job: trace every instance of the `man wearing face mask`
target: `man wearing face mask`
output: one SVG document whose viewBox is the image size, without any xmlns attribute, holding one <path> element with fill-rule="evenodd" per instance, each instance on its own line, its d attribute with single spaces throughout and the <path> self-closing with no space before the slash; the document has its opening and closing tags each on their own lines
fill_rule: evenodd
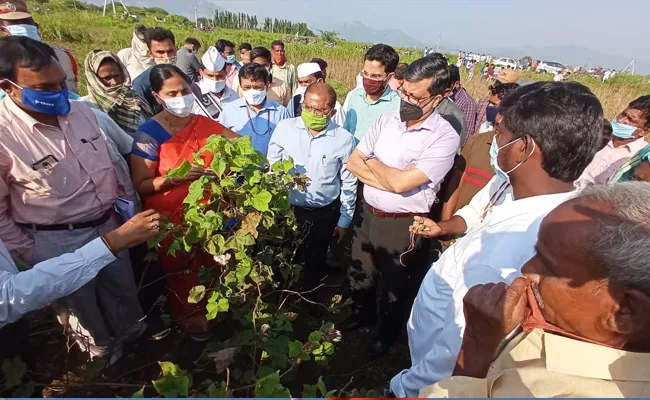
<svg viewBox="0 0 650 400">
<path fill-rule="evenodd" d="M 344 128 L 354 135 L 359 142 L 375 121 L 384 113 L 398 110 L 400 106 L 399 96 L 390 87 L 388 83 L 393 76 L 399 62 L 399 55 L 392 47 L 382 44 L 378 44 L 373 46 L 367 51 L 362 72 L 362 88 L 356 89 L 349 94 L 342 108 L 345 117 Z"/>
<path fill-rule="evenodd" d="M 148 29 L 145 34 L 145 40 L 151 57 L 155 65 L 162 64 L 175 64 L 177 60 L 177 51 L 175 45 L 175 36 L 171 31 L 163 28 L 156 27 Z M 151 66 L 136 78 L 133 82 L 133 90 L 148 102 L 152 110 L 156 114 L 162 111 L 162 107 L 156 100 L 151 89 L 150 74 L 153 66 Z"/>
<path fill-rule="evenodd" d="M 296 172 L 306 174 L 311 183 L 302 191 L 293 189 L 290 199 L 299 224 L 307 233 L 303 249 L 305 267 L 303 289 L 308 291 L 316 287 L 327 273 L 326 253 L 333 234 L 340 243 L 351 224 L 356 202 L 356 177 L 347 170 L 347 162 L 355 147 L 355 142 L 351 134 L 333 122 L 331 118 L 335 115 L 336 94 L 332 87 L 322 82 L 313 83 L 306 89 L 303 109 L 299 118 L 282 120 L 277 126 L 269 144 L 268 158 L 270 165 L 281 160 L 293 159 Z M 309 296 L 315 300 L 317 295 L 314 290 Z"/>
<path fill-rule="evenodd" d="M 0 3 L 0 36 L 24 36 L 41 42 L 41 38 L 38 25 L 33 19 L 25 0 L 3 0 Z M 59 61 L 59 63 L 66 73 L 66 83 L 69 91 L 78 95 L 78 65 L 71 52 L 64 48 L 56 46 L 52 46 Z M 5 95 L 0 91 L 0 99 Z"/>
<path fill-rule="evenodd" d="M 253 148 L 261 152 L 266 156 L 270 140 L 274 130 L 280 121 L 289 117 L 289 113 L 285 107 L 266 97 L 271 78 L 266 66 L 259 64 L 255 61 L 243 66 L 239 73 L 238 80 L 243 97 L 226 105 L 219 117 L 219 122 L 227 128 L 232 130 L 243 136 L 251 136 Z"/>
<path fill-rule="evenodd" d="M 555 207 L 573 197 L 573 180 L 582 173 L 601 145 L 603 111 L 598 99 L 584 86 L 573 83 L 539 82 L 518 89 L 501 101 L 501 110 L 496 119 L 496 131 L 490 152 L 491 163 L 497 175 L 472 199 L 470 204 L 457 212 L 451 219 L 436 224 L 429 220 L 418 217 L 410 229 L 412 234 L 425 238 L 464 233 L 431 267 L 422 282 L 407 324 L 412 366 L 396 375 L 390 382 L 391 391 L 398 397 L 416 397 L 419 389 L 451 376 L 461 345 L 464 325 L 462 301 L 469 288 L 478 284 L 503 281 L 519 272 L 519 268 L 536 252 L 534 248 L 541 219 Z"/>
<path fill-rule="evenodd" d="M 626 109 L 614 118 L 611 123 L 613 131 L 613 137 L 603 149 L 598 152 L 589 166 L 575 183 L 577 189 L 593 184 L 605 184 L 614 174 L 618 168 L 631 158 L 640 150 L 648 144 L 644 136 L 650 133 L 650 95 L 645 95 L 631 102 Z"/>
<path fill-rule="evenodd" d="M 200 77 L 199 71 L 201 68 L 201 64 L 196 56 L 201 47 L 200 43 L 197 38 L 188 37 L 185 41 L 184 45 L 177 52 L 177 60 L 175 65 L 179 67 L 191 80 L 191 82 L 197 82 Z"/>
<path fill-rule="evenodd" d="M 28 38 L 19 36 L 0 39 L 0 86 L 7 94 L 0 104 L 0 232 L 0 239 L 14 256 L 32 264 L 70 252 L 118 227 L 122 222 L 113 210 L 118 191 L 116 177 L 105 139 L 89 106 L 80 102 L 69 103 L 66 74 L 59 64 L 51 47 Z M 122 251 L 115 254 L 117 259 L 102 271 L 97 278 L 56 304 L 55 308 L 63 324 L 69 325 L 81 348 L 96 356 L 115 356 L 121 340 L 138 338 L 145 330 L 128 252 Z"/>
<path fill-rule="evenodd" d="M 460 137 L 436 110 L 448 87 L 449 74 L 446 61 L 428 57 L 417 60 L 406 69 L 400 95 L 402 99 L 399 111 L 385 113 L 373 124 L 349 159 L 347 168 L 364 184 L 363 195 L 365 202 L 362 207 L 360 223 L 356 224 L 352 246 L 352 264 L 348 273 L 356 311 L 345 324 L 344 329 L 349 330 L 374 324 L 377 318 L 375 301 L 377 286 L 381 288 L 379 333 L 369 348 L 370 357 L 383 356 L 402 331 L 406 312 L 430 261 L 429 241 L 420 240 L 413 244 L 407 230 L 414 215 L 428 215 L 444 177 L 452 166 Z"/>
<path fill-rule="evenodd" d="M 291 118 L 299 116 L 302 110 L 304 102 L 304 95 L 307 89 L 311 84 L 325 81 L 325 76 L 322 71 L 320 65 L 314 62 L 300 64 L 297 68 L 298 80 L 299 85 L 287 108 Z M 341 105 L 336 99 L 335 106 L 335 113 L 332 119 L 337 125 L 342 126 L 343 120 L 340 116 Z"/>
<path fill-rule="evenodd" d="M 216 42 L 215 46 L 225 61 L 226 65 L 226 83 L 228 87 L 233 87 L 233 82 L 237 79 L 237 75 L 239 70 L 241 66 L 237 61 L 235 55 L 235 46 L 233 42 L 224 39 L 220 39 Z"/>
<path fill-rule="evenodd" d="M 239 99 L 239 95 L 232 89 L 226 85 L 226 62 L 215 47 L 211 47 L 203 54 L 202 61 L 203 66 L 200 70 L 201 80 L 192 84 L 192 91 L 196 100 L 193 109 L 193 113 L 199 115 L 203 115 L 212 119 L 217 120 L 225 105 Z"/>
<path fill-rule="evenodd" d="M 142 72 L 155 65 L 154 61 L 149 53 L 145 38 L 145 34 L 148 28 L 143 25 L 136 25 L 131 42 L 131 47 L 121 49 L 117 54 L 118 57 L 126 67 L 132 81 L 136 79 Z"/>
</svg>

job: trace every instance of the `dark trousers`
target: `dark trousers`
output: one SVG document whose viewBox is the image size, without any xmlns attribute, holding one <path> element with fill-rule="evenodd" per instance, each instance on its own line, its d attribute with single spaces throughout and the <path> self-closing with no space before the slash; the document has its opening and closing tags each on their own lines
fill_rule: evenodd
<svg viewBox="0 0 650 400">
<path fill-rule="evenodd" d="M 374 319 L 377 308 L 377 297 L 379 297 L 379 307 L 380 327 L 378 339 L 388 343 L 393 342 L 404 329 L 405 320 L 432 258 L 430 248 L 432 241 L 416 237 L 414 249 L 402 257 L 403 266 L 400 262 L 400 256 L 411 246 L 409 228 L 414 218 L 381 218 L 374 215 L 367 204 L 364 203 L 361 218 L 355 226 L 352 247 L 352 263 L 348 272 L 352 299 L 355 305 L 355 312 L 359 318 L 369 320 Z"/>
<path fill-rule="evenodd" d="M 340 216 L 340 201 L 337 200 L 326 206 L 319 208 L 312 208 L 294 207 L 294 211 L 299 228 L 304 236 L 303 242 L 300 251 L 301 256 L 304 261 L 303 276 L 303 289 L 309 290 L 319 285 L 319 283 L 327 274 L 328 269 L 326 261 L 327 251 L 337 223 Z"/>
</svg>

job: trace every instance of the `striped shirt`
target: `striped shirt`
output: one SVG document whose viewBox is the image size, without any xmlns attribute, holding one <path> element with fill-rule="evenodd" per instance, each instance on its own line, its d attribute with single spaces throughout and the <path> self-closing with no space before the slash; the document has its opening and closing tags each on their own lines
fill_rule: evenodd
<svg viewBox="0 0 650 400">
<path fill-rule="evenodd" d="M 468 138 L 474 134 L 475 123 L 476 119 L 477 111 L 477 103 L 467 91 L 464 87 L 460 86 L 451 97 L 454 102 L 463 112 L 465 116 L 466 122 L 466 127 L 467 133 L 466 138 Z M 464 141 L 461 145 L 464 145 Z"/>
</svg>

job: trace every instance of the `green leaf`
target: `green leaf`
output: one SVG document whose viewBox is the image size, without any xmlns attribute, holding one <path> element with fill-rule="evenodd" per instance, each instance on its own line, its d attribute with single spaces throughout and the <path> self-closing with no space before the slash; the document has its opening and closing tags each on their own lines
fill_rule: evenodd
<svg viewBox="0 0 650 400">
<path fill-rule="evenodd" d="M 291 394 L 288 389 L 281 384 L 280 381 L 279 370 L 265 376 L 258 380 L 255 386 L 255 397 L 276 398 L 290 398 Z"/>
<path fill-rule="evenodd" d="M 5 378 L 5 389 L 10 389 L 19 385 L 23 377 L 27 371 L 27 365 L 21 359 L 17 356 L 11 359 L 5 359 L 2 364 L 1 368 Z"/>
<path fill-rule="evenodd" d="M 170 245 L 168 249 L 168 254 L 172 256 L 175 256 L 176 252 L 177 251 L 181 249 L 183 247 L 179 239 L 174 239 Z"/>
<path fill-rule="evenodd" d="M 333 344 L 329 342 L 324 342 L 323 345 L 323 351 L 325 355 L 333 355 L 335 350 L 335 348 Z"/>
<path fill-rule="evenodd" d="M 205 296 L 206 292 L 206 287 L 203 285 L 197 285 L 192 288 L 189 292 L 187 302 L 191 304 L 196 304 L 200 302 Z"/>
<path fill-rule="evenodd" d="M 215 157 L 210 165 L 210 168 L 216 173 L 219 178 L 222 177 L 225 172 L 227 168 L 227 164 L 225 160 L 221 157 L 219 156 L 215 156 Z"/>
<path fill-rule="evenodd" d="M 132 394 L 131 398 L 144 398 L 144 392 L 145 386 L 142 386 L 142 388 Z"/>
<path fill-rule="evenodd" d="M 252 267 L 252 260 L 249 258 L 239 262 L 238 267 L 237 265 L 236 275 L 239 283 L 244 283 L 246 277 L 250 274 Z"/>
<path fill-rule="evenodd" d="M 319 377 L 317 383 L 314 385 L 306 385 L 308 384 L 303 385 L 303 398 L 314 398 L 325 397 L 327 393 L 326 387 L 321 375 Z M 320 395 L 317 393 L 320 392 Z"/>
<path fill-rule="evenodd" d="M 205 268 L 206 267 L 201 266 L 199 270 L 198 277 L 198 282 L 201 284 L 206 285 L 211 283 L 212 279 L 212 275 L 209 269 Z"/>
<path fill-rule="evenodd" d="M 310 343 L 315 344 L 319 342 L 321 338 L 321 333 L 318 331 L 314 331 L 309 335 L 308 339 Z"/>
<path fill-rule="evenodd" d="M 302 352 L 302 346 L 303 346 L 302 342 L 296 340 L 296 341 L 289 342 L 289 356 L 294 358 L 299 356 Z"/>
<path fill-rule="evenodd" d="M 224 253 L 225 249 L 225 240 L 223 236 L 218 234 L 213 236 L 208 242 L 206 246 L 206 249 L 211 255 L 218 256 Z"/>
<path fill-rule="evenodd" d="M 82 368 L 82 375 L 85 381 L 92 381 L 99 377 L 101 372 L 106 365 L 106 361 L 99 357 L 95 357 L 84 364 Z"/>
<path fill-rule="evenodd" d="M 288 159 L 290 160 L 283 160 L 281 166 L 284 173 L 289 173 L 294 167 L 294 163 L 292 159 Z"/>
<path fill-rule="evenodd" d="M 193 205 L 204 199 L 205 198 L 203 179 L 199 179 L 194 181 L 190 185 L 188 194 L 184 200 L 184 204 L 188 204 Z"/>
<path fill-rule="evenodd" d="M 271 193 L 265 190 L 264 190 L 259 193 L 253 196 L 250 200 L 253 207 L 259 211 L 264 212 L 269 210 L 269 204 L 272 199 Z"/>
<path fill-rule="evenodd" d="M 241 251 L 247 246 L 251 246 L 255 244 L 255 239 L 249 234 L 240 234 L 239 231 L 235 235 L 230 237 L 225 243 L 224 247 L 225 246 L 224 250 L 233 249 L 237 251 Z"/>
<path fill-rule="evenodd" d="M 210 320 L 214 319 L 221 312 L 227 312 L 229 309 L 229 300 L 223 296 L 220 292 L 213 291 L 209 299 L 206 308 L 207 312 L 206 319 Z"/>
<path fill-rule="evenodd" d="M 167 398 L 184 397 L 188 397 L 189 392 L 189 388 L 191 385 L 191 376 L 184 370 L 180 368 L 175 364 L 170 362 L 158 362 L 161 367 L 163 376 L 159 379 L 152 382 L 155 388 L 159 394 Z"/>
<path fill-rule="evenodd" d="M 167 171 L 167 172 L 164 177 L 173 178 L 182 178 L 186 176 L 191 169 L 192 166 L 190 162 L 186 160 L 179 167 L 173 168 Z"/>
</svg>

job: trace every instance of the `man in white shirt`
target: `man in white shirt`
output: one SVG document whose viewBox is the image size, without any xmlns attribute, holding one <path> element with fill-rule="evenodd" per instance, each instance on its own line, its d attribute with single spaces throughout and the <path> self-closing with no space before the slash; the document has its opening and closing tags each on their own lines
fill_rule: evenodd
<svg viewBox="0 0 650 400">
<path fill-rule="evenodd" d="M 298 82 L 298 88 L 289 102 L 287 108 L 289 112 L 290 118 L 295 118 L 300 116 L 304 103 L 304 96 L 308 86 L 314 83 L 321 82 L 325 82 L 325 74 L 321 69 L 320 65 L 314 62 L 300 64 L 297 68 Z M 334 109 L 336 111 L 332 120 L 339 126 L 343 126 L 343 113 L 340 112 L 341 108 L 341 103 L 337 100 Z"/>
<path fill-rule="evenodd" d="M 192 92 L 196 100 L 193 109 L 193 114 L 202 115 L 212 119 L 217 120 L 225 105 L 240 98 L 237 92 L 228 86 L 226 82 L 227 75 L 226 70 L 226 61 L 215 47 L 209 47 L 202 57 L 202 61 L 203 67 L 200 71 L 201 79 L 191 85 Z"/>
<path fill-rule="evenodd" d="M 545 215 L 558 205 L 572 197 L 573 182 L 589 163 L 601 144 L 603 111 L 598 99 L 583 86 L 570 83 L 540 82 L 519 89 L 502 100 L 500 112 L 495 122 L 496 133 L 491 152 L 491 162 L 497 174 L 477 195 L 470 205 L 458 211 L 454 217 L 437 225 L 426 219 L 424 236 L 465 233 L 464 237 L 447 250 L 431 268 L 423 281 L 413 306 L 407 326 L 412 367 L 399 373 L 391 381 L 391 391 L 398 397 L 417 397 L 419 389 L 451 376 L 460 350 L 465 323 L 462 300 L 469 288 L 478 284 L 503 281 L 510 282 L 520 274 L 519 268 L 533 255 L 539 226 Z M 419 225 L 410 227 L 412 231 L 418 231 Z"/>
</svg>

